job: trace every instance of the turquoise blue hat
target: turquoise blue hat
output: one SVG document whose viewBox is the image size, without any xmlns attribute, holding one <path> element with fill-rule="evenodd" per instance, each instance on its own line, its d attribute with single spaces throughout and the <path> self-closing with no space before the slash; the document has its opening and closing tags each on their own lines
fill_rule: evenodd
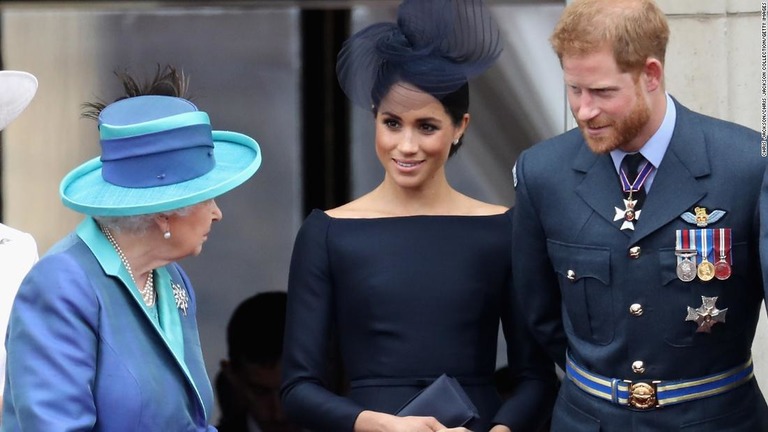
<svg viewBox="0 0 768 432">
<path fill-rule="evenodd" d="M 102 154 L 78 167 L 65 176 L 60 185 L 60 194 L 64 205 L 78 212 L 94 216 L 131 216 L 169 211 L 196 204 L 218 196 L 238 186 L 250 178 L 260 167 L 262 159 L 259 145 L 254 139 L 240 133 L 212 130 L 208 115 L 186 99 L 167 96 L 137 96 L 112 103 L 103 109 L 99 116 L 99 131 Z"/>
</svg>

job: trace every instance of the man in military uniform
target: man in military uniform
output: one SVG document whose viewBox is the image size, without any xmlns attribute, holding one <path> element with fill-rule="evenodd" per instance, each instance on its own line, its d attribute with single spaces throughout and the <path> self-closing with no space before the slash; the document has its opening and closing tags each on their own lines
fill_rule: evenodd
<svg viewBox="0 0 768 432">
<path fill-rule="evenodd" d="M 760 156 L 760 135 L 747 128 L 692 112 L 664 91 L 664 57 L 670 31 L 665 16 L 651 0 L 575 0 L 564 12 L 551 39 L 563 69 L 569 104 L 579 128 L 533 146 L 521 155 L 515 166 L 514 282 L 533 333 L 566 372 L 551 424 L 554 431 L 768 431 L 768 409 L 752 374 L 751 348 L 763 295 L 758 248 L 758 200 L 765 163 Z"/>
</svg>

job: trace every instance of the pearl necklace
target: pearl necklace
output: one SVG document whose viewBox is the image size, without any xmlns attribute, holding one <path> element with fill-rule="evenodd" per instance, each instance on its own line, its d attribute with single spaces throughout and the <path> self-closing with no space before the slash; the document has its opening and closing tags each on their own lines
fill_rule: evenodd
<svg viewBox="0 0 768 432">
<path fill-rule="evenodd" d="M 134 283 L 138 286 L 130 265 L 125 255 L 107 227 L 99 226 L 117 253 L 121 261 Z M 153 281 L 153 271 L 150 271 L 144 286 L 143 288 L 138 288 L 144 302 L 148 307 L 152 307 L 155 303 L 156 299 L 156 294 Z"/>
</svg>

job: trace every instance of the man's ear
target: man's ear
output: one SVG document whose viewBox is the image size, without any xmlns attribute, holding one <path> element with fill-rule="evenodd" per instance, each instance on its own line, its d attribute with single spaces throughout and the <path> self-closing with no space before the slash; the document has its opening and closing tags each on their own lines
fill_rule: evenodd
<svg viewBox="0 0 768 432">
<path fill-rule="evenodd" d="M 656 58 L 648 58 L 646 61 L 642 71 L 642 78 L 644 81 L 645 86 L 648 92 L 652 92 L 664 87 L 662 87 L 664 72 L 663 64 Z"/>
</svg>

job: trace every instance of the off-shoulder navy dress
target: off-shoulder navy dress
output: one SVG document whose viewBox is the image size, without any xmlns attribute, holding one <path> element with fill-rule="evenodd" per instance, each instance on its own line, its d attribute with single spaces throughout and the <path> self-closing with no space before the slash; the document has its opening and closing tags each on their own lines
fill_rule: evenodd
<svg viewBox="0 0 768 432">
<path fill-rule="evenodd" d="M 289 417 L 313 431 L 350 432 L 362 409 L 393 413 L 425 385 L 443 373 L 457 377 L 480 412 L 481 419 L 470 426 L 473 431 L 486 431 L 495 423 L 507 424 L 514 431 L 535 431 L 549 416 L 556 391 L 553 364 L 522 327 L 523 305 L 514 305 L 511 284 L 511 212 L 487 216 L 417 216 L 359 219 L 337 219 L 315 209 L 305 221 L 296 238 L 290 271 L 284 356 L 282 398 Z M 503 404 L 491 380 L 496 366 L 497 340 L 500 317 L 507 338 L 509 365 L 518 383 L 513 397 Z M 350 391 L 341 397 L 327 390 L 325 378 L 328 365 L 330 339 L 337 340 Z"/>
</svg>

